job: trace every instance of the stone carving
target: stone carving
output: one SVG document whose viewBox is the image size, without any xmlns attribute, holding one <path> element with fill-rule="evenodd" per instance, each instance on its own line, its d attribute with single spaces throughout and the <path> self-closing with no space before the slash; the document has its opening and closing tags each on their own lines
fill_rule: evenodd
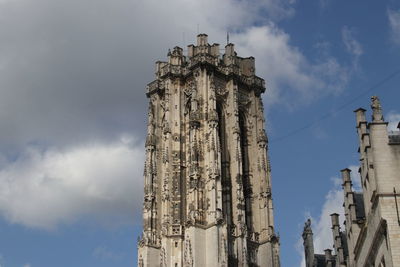
<svg viewBox="0 0 400 267">
<path fill-rule="evenodd" d="M 223 213 L 222 215 L 222 210 L 218 208 L 217 207 L 215 214 L 216 223 L 218 224 L 222 224 L 224 222 Z"/>
<path fill-rule="evenodd" d="M 371 99 L 371 107 L 373 112 L 372 119 L 375 122 L 382 122 L 384 121 L 382 111 L 382 109 L 379 98 L 376 96 L 372 96 Z"/>
<path fill-rule="evenodd" d="M 151 208 L 155 197 L 153 193 L 149 194 L 146 194 L 144 197 L 144 209 L 146 210 L 150 210 Z"/>
<path fill-rule="evenodd" d="M 193 258 L 192 251 L 191 242 L 189 238 L 190 237 L 187 237 L 185 243 L 184 260 L 184 266 L 187 267 L 192 267 L 193 265 Z"/>
<path fill-rule="evenodd" d="M 226 242 L 226 237 L 223 233 L 221 236 L 221 240 L 220 247 L 221 248 L 219 257 L 221 264 L 220 266 L 223 267 L 228 267 L 227 262 L 228 250 Z"/>
<path fill-rule="evenodd" d="M 268 206 L 268 202 L 270 198 L 270 193 L 268 192 L 261 192 L 259 195 L 259 207 L 262 208 L 267 208 Z"/>
<path fill-rule="evenodd" d="M 185 109 L 184 111 L 185 115 L 189 113 L 191 111 L 196 111 L 198 107 L 198 103 L 197 90 L 196 81 L 192 80 L 194 81 L 189 82 L 187 87 L 183 90 L 185 97 Z"/>
<path fill-rule="evenodd" d="M 162 189 L 162 196 L 161 194 L 162 198 L 161 197 L 162 201 L 168 201 L 170 199 L 170 195 L 168 182 L 169 178 L 169 174 L 168 171 L 165 175 Z"/>
<path fill-rule="evenodd" d="M 216 128 L 216 127 L 218 124 L 218 112 L 214 109 L 213 109 L 209 111 L 207 115 L 209 124 L 211 128 Z"/>
<path fill-rule="evenodd" d="M 251 245 L 257 242 L 255 232 L 261 233 L 262 229 L 273 229 L 272 219 L 266 219 L 266 214 L 270 214 L 271 197 L 267 190 L 269 182 L 267 146 L 259 145 L 268 142 L 264 127 L 260 93 L 264 92 L 264 81 L 254 75 L 254 59 L 237 57 L 232 44 L 227 46 L 226 54 L 221 58 L 218 45 L 209 45 L 201 34 L 201 46 L 188 46 L 188 55 L 183 56 L 183 49 L 177 48 L 171 50 L 168 62 L 157 62 L 156 80 L 148 85 L 146 94 L 150 98 L 146 141 L 145 184 L 145 196 L 143 206 L 144 233 L 138 255 L 147 255 L 141 258 L 144 266 L 170 265 L 187 266 L 200 265 L 194 261 L 198 258 L 206 259 L 203 265 L 220 267 L 235 266 L 273 266 L 272 249 L 264 256 L 265 249 L 259 251 Z M 204 236 L 213 236 L 213 238 L 203 238 L 198 232 L 205 232 Z M 259 191 L 263 191 L 266 195 L 259 195 Z M 262 258 L 267 262 L 256 262 Z"/>
<path fill-rule="evenodd" d="M 265 131 L 265 129 L 261 129 L 258 134 L 257 139 L 257 143 L 258 143 L 260 147 L 264 148 L 267 144 L 268 143 L 268 139 L 267 135 Z"/>
<path fill-rule="evenodd" d="M 312 233 L 311 224 L 311 219 L 308 219 L 305 223 L 303 231 L 303 233 Z"/>
<path fill-rule="evenodd" d="M 165 164 L 169 162 L 169 150 L 168 146 L 166 146 L 163 148 L 162 155 L 162 162 Z"/>
<path fill-rule="evenodd" d="M 251 100 L 250 96 L 246 93 L 243 91 L 239 91 L 238 96 L 238 101 L 239 105 L 247 108 L 252 101 Z"/>
<path fill-rule="evenodd" d="M 161 257 L 160 267 L 167 267 L 167 263 L 166 256 L 165 248 L 163 247 L 161 248 L 161 252 L 160 259 Z"/>
</svg>

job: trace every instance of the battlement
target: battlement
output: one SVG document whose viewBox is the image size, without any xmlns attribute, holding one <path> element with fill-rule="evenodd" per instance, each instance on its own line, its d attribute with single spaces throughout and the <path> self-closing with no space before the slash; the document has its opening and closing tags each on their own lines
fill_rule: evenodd
<svg viewBox="0 0 400 267">
<path fill-rule="evenodd" d="M 240 82 L 242 82 L 250 86 L 261 88 L 262 93 L 265 91 L 265 81 L 255 75 L 255 61 L 254 57 L 249 57 L 245 58 L 237 56 L 235 49 L 234 44 L 230 43 L 225 46 L 224 54 L 220 55 L 220 45 L 216 43 L 210 45 L 208 42 L 208 37 L 205 33 L 197 35 L 197 45 L 191 44 L 187 46 L 187 52 L 185 56 L 183 49 L 177 46 L 168 52 L 168 61 L 156 61 L 156 75 L 158 79 L 168 76 L 180 76 L 185 77 L 191 74 L 195 68 L 206 65 L 212 68 L 221 74 L 226 76 L 230 75 L 234 75 L 238 77 Z"/>
</svg>

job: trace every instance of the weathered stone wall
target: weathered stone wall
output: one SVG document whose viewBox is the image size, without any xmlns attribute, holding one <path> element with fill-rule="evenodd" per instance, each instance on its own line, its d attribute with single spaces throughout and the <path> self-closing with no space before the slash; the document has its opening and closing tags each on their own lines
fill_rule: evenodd
<svg viewBox="0 0 400 267">
<path fill-rule="evenodd" d="M 360 165 L 360 171 L 362 194 L 353 191 L 349 168 L 342 170 L 344 196 L 345 224 L 345 230 L 341 231 L 339 225 L 339 219 L 337 214 L 332 214 L 332 229 L 335 252 L 333 256 L 336 266 L 365 267 L 375 266 L 384 267 L 391 267 L 400 266 L 400 223 L 398 206 L 400 206 L 400 131 L 388 133 L 387 127 L 388 123 L 384 121 L 382 109 L 378 98 L 374 96 L 372 100 L 372 121 L 368 122 L 365 117 L 366 110 L 361 108 L 356 110 L 356 124 L 359 141 Z M 329 259 L 331 255 L 326 256 L 318 255 L 307 255 L 311 253 L 312 234 L 309 222 L 303 233 L 304 245 L 305 247 L 307 266 L 330 266 Z M 317 258 L 323 262 L 316 262 Z"/>
<path fill-rule="evenodd" d="M 168 62 L 156 62 L 156 80 L 147 86 L 147 95 L 150 100 L 149 106 L 148 133 L 146 144 L 144 218 L 143 237 L 139 243 L 139 258 L 148 266 L 147 248 L 151 247 L 158 251 L 157 260 L 152 260 L 152 264 L 158 262 L 163 266 L 279 266 L 279 241 L 274 231 L 269 161 L 267 153 L 267 141 L 261 95 L 265 90 L 264 81 L 255 75 L 254 58 L 242 58 L 237 56 L 232 43 L 225 46 L 225 54 L 220 57 L 218 44 L 208 45 L 206 34 L 199 34 L 196 46 L 190 44 L 186 57 L 181 48 L 175 47 L 168 55 Z"/>
</svg>

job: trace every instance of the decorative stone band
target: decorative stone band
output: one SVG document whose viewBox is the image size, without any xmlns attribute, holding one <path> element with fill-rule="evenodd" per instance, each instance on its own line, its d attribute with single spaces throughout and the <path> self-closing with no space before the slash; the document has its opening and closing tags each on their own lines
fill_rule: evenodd
<svg viewBox="0 0 400 267">
<path fill-rule="evenodd" d="M 173 65 L 166 63 L 166 65 L 161 68 L 159 73 L 159 77 L 163 78 L 169 75 L 174 76 L 180 76 L 186 78 L 192 75 L 194 66 L 197 66 L 201 63 L 215 68 L 215 70 L 227 78 L 232 76 L 236 78 L 238 82 L 239 82 L 256 90 L 257 94 L 258 95 L 265 92 L 265 80 L 259 77 L 254 75 L 248 76 L 241 75 L 239 67 L 234 65 L 230 66 L 215 66 L 214 64 L 210 64 L 207 60 L 203 62 L 197 63 L 190 68 L 186 66 L 181 66 Z M 165 84 L 160 80 L 155 80 L 147 85 L 146 90 L 147 97 L 156 92 L 165 90 Z"/>
</svg>

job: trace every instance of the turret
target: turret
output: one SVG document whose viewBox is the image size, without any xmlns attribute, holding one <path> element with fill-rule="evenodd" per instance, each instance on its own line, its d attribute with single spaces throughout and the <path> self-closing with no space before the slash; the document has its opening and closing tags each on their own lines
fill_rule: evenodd
<svg viewBox="0 0 400 267">
<path fill-rule="evenodd" d="M 314 265 L 314 252 L 313 237 L 313 233 L 311 227 L 311 221 L 312 220 L 308 219 L 304 227 L 302 236 L 303 240 L 303 244 L 305 252 L 305 255 L 306 267 L 313 267 Z"/>
<path fill-rule="evenodd" d="M 234 44 L 233 44 L 230 43 L 225 46 L 225 54 L 223 56 L 223 60 L 224 64 L 228 66 L 231 65 L 235 64 L 236 53 L 234 49 Z"/>
<path fill-rule="evenodd" d="M 344 202 L 346 218 L 346 222 L 348 225 L 353 223 L 353 221 L 356 221 L 356 209 L 355 205 L 354 194 L 352 190 L 352 183 L 350 175 L 351 171 L 351 170 L 347 168 L 342 170 L 341 171 L 343 183 L 344 197 Z"/>
<path fill-rule="evenodd" d="M 172 65 L 177 65 L 179 66 L 184 64 L 185 60 L 185 58 L 183 54 L 183 50 L 181 47 L 175 46 L 177 47 L 174 47 L 172 52 L 169 51 L 168 54 L 168 63 Z"/>
<path fill-rule="evenodd" d="M 333 213 L 332 215 L 331 213 L 332 232 L 333 236 L 334 246 L 337 257 L 338 264 L 336 265 L 341 267 L 343 266 L 347 266 L 346 263 L 345 254 L 345 250 L 342 238 L 342 234 L 340 228 L 339 220 L 339 216 L 337 213 Z"/>
<path fill-rule="evenodd" d="M 197 37 L 197 46 L 204 46 L 208 45 L 208 35 L 203 33 L 202 34 L 198 34 Z"/>
</svg>

